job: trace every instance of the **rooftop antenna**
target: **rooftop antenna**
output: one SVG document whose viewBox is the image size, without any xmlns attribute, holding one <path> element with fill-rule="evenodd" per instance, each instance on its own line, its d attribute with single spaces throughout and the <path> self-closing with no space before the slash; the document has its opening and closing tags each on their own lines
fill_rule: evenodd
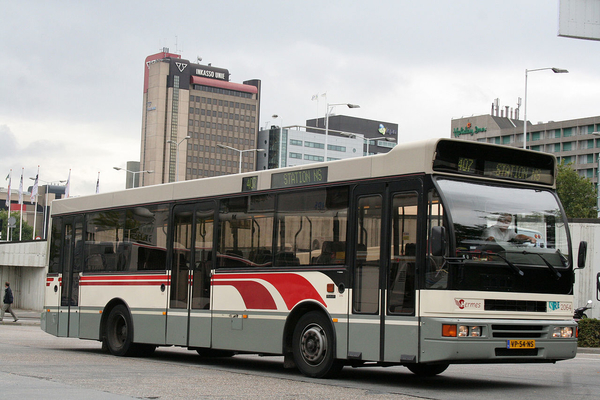
<svg viewBox="0 0 600 400">
<path fill-rule="evenodd" d="M 202 61 L 202 57 L 201 56 L 197 56 L 197 60 L 198 64 Z"/>
</svg>

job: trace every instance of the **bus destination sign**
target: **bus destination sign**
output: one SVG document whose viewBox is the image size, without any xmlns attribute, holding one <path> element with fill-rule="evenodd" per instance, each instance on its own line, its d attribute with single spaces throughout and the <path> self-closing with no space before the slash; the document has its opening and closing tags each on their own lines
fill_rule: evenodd
<svg viewBox="0 0 600 400">
<path fill-rule="evenodd" d="M 434 171 L 438 171 L 490 178 L 548 185 L 554 185 L 556 160 L 552 155 L 501 146 L 484 145 L 466 141 L 442 140 L 438 142 L 432 167 Z"/>
<path fill-rule="evenodd" d="M 271 178 L 271 188 L 280 188 L 309 185 L 327 182 L 328 167 L 320 167 L 317 168 L 278 173 L 273 174 Z"/>
<path fill-rule="evenodd" d="M 252 176 L 248 177 L 244 177 L 242 180 L 242 192 L 254 191 L 257 190 L 257 186 L 258 176 Z"/>
<path fill-rule="evenodd" d="M 552 182 L 550 171 L 544 169 L 498 162 L 485 161 L 484 176 L 503 179 L 507 179 L 540 183 L 547 183 L 548 181 Z"/>
</svg>

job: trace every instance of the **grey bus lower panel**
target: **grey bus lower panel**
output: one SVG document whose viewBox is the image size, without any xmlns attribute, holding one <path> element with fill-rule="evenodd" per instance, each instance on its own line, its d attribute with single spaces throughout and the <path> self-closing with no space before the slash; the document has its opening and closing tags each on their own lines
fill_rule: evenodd
<svg viewBox="0 0 600 400">
<path fill-rule="evenodd" d="M 577 338 L 552 338 L 554 327 L 571 326 L 575 332 L 575 326 L 572 321 L 536 320 L 504 320 L 468 319 L 423 318 L 421 326 L 421 340 L 419 362 L 425 363 L 434 362 L 465 363 L 537 362 L 551 362 L 575 357 L 577 349 Z M 475 326 L 481 327 L 481 336 L 475 337 L 468 336 L 462 337 L 442 337 L 442 328 L 444 324 L 452 325 Z M 509 343 L 512 340 L 523 342 L 525 346 L 521 348 L 510 348 Z"/>
</svg>

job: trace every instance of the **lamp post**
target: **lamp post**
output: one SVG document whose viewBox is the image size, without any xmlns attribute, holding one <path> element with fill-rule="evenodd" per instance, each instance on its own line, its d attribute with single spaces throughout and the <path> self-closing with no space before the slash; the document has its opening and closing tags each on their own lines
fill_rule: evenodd
<svg viewBox="0 0 600 400">
<path fill-rule="evenodd" d="M 597 193 L 597 218 L 600 218 L 600 151 L 599 153 L 598 151 L 596 160 L 597 162 L 597 172 L 596 177 L 597 181 L 596 185 Z M 600 132 L 592 132 L 592 135 L 596 136 L 600 136 Z"/>
<path fill-rule="evenodd" d="M 176 145 L 176 177 L 175 181 L 177 182 L 179 177 L 178 171 L 179 167 L 179 145 L 183 142 L 190 139 L 191 138 L 189 135 L 184 137 L 181 141 L 177 142 L 173 140 L 167 140 L 167 143 L 174 144 Z"/>
<path fill-rule="evenodd" d="M 280 118 L 281 123 L 280 127 L 279 144 L 279 161 L 278 166 L 280 169 L 283 165 L 282 164 L 283 154 L 282 156 L 283 146 L 283 121 L 282 117 L 276 114 L 275 114 L 271 117 L 275 119 Z"/>
<path fill-rule="evenodd" d="M 124 168 L 117 167 L 113 167 L 113 169 L 120 171 L 124 171 L 132 174 L 132 188 L 135 188 L 135 176 L 136 174 L 147 173 L 151 173 L 155 172 L 153 170 L 135 171 L 128 170 Z"/>
<path fill-rule="evenodd" d="M 327 103 L 326 113 L 325 118 L 325 152 L 324 161 L 327 161 L 328 145 L 328 124 L 329 116 L 333 110 L 334 107 L 340 105 L 345 105 L 349 108 L 360 108 L 360 106 L 355 104 L 345 103 L 337 103 L 333 104 Z"/>
<path fill-rule="evenodd" d="M 251 151 L 262 152 L 266 150 L 262 149 L 250 149 L 242 150 L 238 149 L 225 145 L 221 144 L 217 144 L 217 147 L 228 149 L 235 151 L 239 153 L 239 169 L 238 173 L 241 173 L 242 165 L 242 154 L 246 152 L 253 152 Z"/>
<path fill-rule="evenodd" d="M 526 149 L 527 147 L 527 89 L 528 73 L 530 72 L 546 70 L 551 70 L 555 73 L 567 73 L 570 71 L 563 69 L 552 67 L 546 67 L 548 68 L 528 69 L 525 70 L 525 84 L 524 107 L 524 129 L 523 148 Z"/>
</svg>

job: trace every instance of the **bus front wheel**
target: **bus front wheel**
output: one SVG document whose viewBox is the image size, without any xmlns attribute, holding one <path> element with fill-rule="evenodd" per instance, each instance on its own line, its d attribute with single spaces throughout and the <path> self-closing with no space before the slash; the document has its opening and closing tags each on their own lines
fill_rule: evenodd
<svg viewBox="0 0 600 400">
<path fill-rule="evenodd" d="M 323 378 L 334 376 L 342 369 L 343 365 L 340 360 L 335 360 L 334 347 L 334 336 L 333 329 L 330 322 L 323 313 L 312 311 L 302 316 L 299 320 L 295 327 L 293 335 L 293 353 L 294 361 L 299 370 L 305 375 L 310 377 Z"/>
<path fill-rule="evenodd" d="M 133 339 L 132 319 L 127 308 L 123 305 L 118 305 L 111 310 L 106 323 L 106 344 L 111 354 L 118 356 L 128 356 L 133 355 L 134 350 Z"/>
</svg>

